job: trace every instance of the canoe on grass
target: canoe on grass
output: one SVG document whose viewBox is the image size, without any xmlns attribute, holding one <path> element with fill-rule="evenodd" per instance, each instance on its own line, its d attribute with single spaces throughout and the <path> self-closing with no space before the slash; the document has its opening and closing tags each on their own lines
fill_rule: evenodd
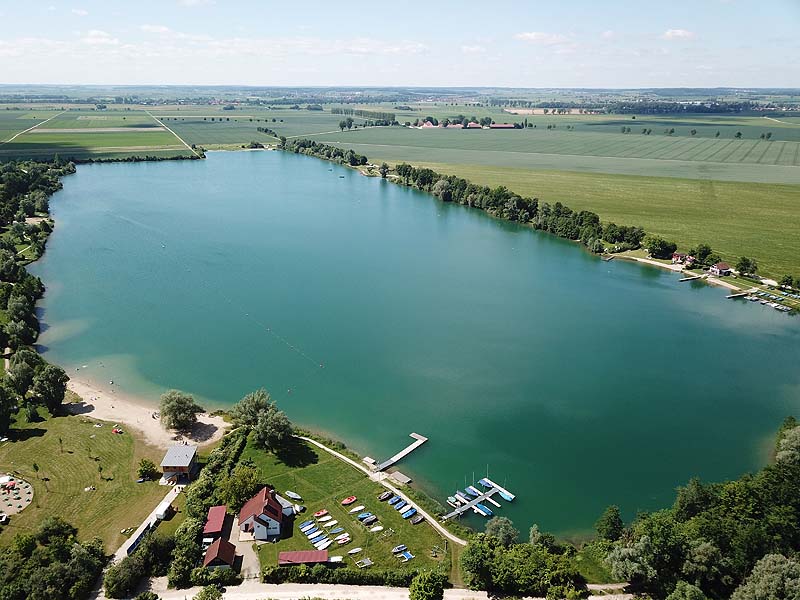
<svg viewBox="0 0 800 600">
<path fill-rule="evenodd" d="M 365 506 L 363 505 L 359 505 L 349 510 L 349 513 L 353 514 L 364 510 Z"/>
</svg>

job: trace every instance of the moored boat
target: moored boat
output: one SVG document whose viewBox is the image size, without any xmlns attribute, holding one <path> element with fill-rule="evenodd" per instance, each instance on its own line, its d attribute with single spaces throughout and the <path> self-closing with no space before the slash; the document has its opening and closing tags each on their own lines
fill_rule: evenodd
<svg viewBox="0 0 800 600">
<path fill-rule="evenodd" d="M 384 528 L 384 527 L 380 525 L 376 525 L 369 530 L 371 532 L 378 532 L 383 530 Z"/>
<path fill-rule="evenodd" d="M 414 525 L 418 524 L 425 520 L 424 516 L 420 514 L 414 515 L 410 522 Z"/>
<path fill-rule="evenodd" d="M 312 524 L 315 522 L 312 520 L 308 520 L 298 525 L 300 526 L 298 526 L 302 531 L 302 528 Z"/>
<path fill-rule="evenodd" d="M 320 530 L 317 526 L 313 528 L 304 532 L 305 535 L 309 538 L 314 537 L 314 536 L 319 534 Z"/>
<path fill-rule="evenodd" d="M 370 512 L 363 512 L 357 516 L 358 520 L 362 521 L 371 516 L 372 516 L 372 513 Z"/>
<path fill-rule="evenodd" d="M 328 539 L 327 539 L 314 546 L 319 550 L 324 550 L 328 548 L 332 543 L 332 541 Z"/>
<path fill-rule="evenodd" d="M 378 519 L 378 517 L 374 515 L 372 515 L 362 520 L 362 524 L 366 526 L 369 526 L 375 523 Z"/>
<path fill-rule="evenodd" d="M 382 493 L 377 497 L 379 501 L 385 501 L 392 497 L 392 493 L 390 491 L 386 491 Z"/>
<path fill-rule="evenodd" d="M 411 517 L 417 513 L 417 511 L 415 508 L 411 508 L 411 509 L 405 512 L 401 515 L 403 519 L 407 519 Z"/>
<path fill-rule="evenodd" d="M 401 511 L 407 504 L 406 502 L 401 500 L 401 502 L 397 503 L 394 507 L 396 510 Z"/>
<path fill-rule="evenodd" d="M 339 523 L 338 522 L 337 520 L 331 520 L 331 521 L 324 523 L 323 527 L 332 527 Z"/>
<path fill-rule="evenodd" d="M 364 505 L 360 505 L 350 509 L 349 513 L 353 514 L 364 510 L 365 506 Z"/>
<path fill-rule="evenodd" d="M 328 511 L 325 509 L 323 509 L 318 511 L 313 514 L 314 517 L 317 518 L 324 516 L 328 514 Z"/>
<path fill-rule="evenodd" d="M 326 515 L 324 516 L 319 518 L 318 521 L 318 522 L 323 523 L 332 520 L 333 517 L 330 515 Z"/>
<path fill-rule="evenodd" d="M 393 505 L 400 501 L 401 499 L 399 496 L 395 495 L 388 501 L 388 504 Z"/>
<path fill-rule="evenodd" d="M 302 500 L 302 496 L 292 491 L 287 490 L 285 493 L 286 496 L 293 500 L 298 500 L 298 501 Z"/>
<path fill-rule="evenodd" d="M 490 517 L 493 513 L 489 508 L 484 505 L 480 503 L 479 503 L 475 505 L 477 507 L 484 512 Z"/>
<path fill-rule="evenodd" d="M 341 501 L 342 506 L 347 506 L 354 503 L 357 499 L 357 497 L 355 496 L 349 496 Z"/>
<path fill-rule="evenodd" d="M 330 530 L 329 533 L 332 534 L 336 534 L 341 532 L 345 530 L 344 529 L 343 527 L 337 527 L 335 528 Z"/>
<path fill-rule="evenodd" d="M 322 534 L 315 537 L 310 540 L 312 544 L 316 544 L 322 541 L 322 540 L 326 539 L 326 535 Z"/>
<path fill-rule="evenodd" d="M 399 545 L 394 547 L 391 551 L 393 554 L 397 554 L 407 550 L 407 546 L 405 544 L 401 544 Z"/>
<path fill-rule="evenodd" d="M 349 537 L 349 535 L 348 533 L 344 533 L 334 538 L 333 539 L 338 542 L 340 540 Z"/>
<path fill-rule="evenodd" d="M 348 552 L 349 555 L 353 555 L 358 553 L 362 551 L 362 549 L 361 547 L 357 547 L 350 550 Z"/>
<path fill-rule="evenodd" d="M 477 497 L 483 495 L 483 492 L 482 492 L 477 488 L 471 485 L 472 486 L 468 486 L 467 491 L 470 491 L 473 495 Z"/>
</svg>

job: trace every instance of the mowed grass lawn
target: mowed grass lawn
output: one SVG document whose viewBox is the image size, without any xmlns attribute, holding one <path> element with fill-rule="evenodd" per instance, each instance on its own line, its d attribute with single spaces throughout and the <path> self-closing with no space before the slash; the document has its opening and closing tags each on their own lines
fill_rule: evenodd
<svg viewBox="0 0 800 600">
<path fill-rule="evenodd" d="M 0 444 L 0 472 L 17 472 L 34 486 L 34 501 L 22 513 L 12 516 L 9 524 L 0 530 L 0 545 L 8 545 L 17 533 L 34 531 L 45 517 L 57 515 L 78 527 L 81 540 L 97 536 L 102 539 L 108 552 L 116 550 L 126 538 L 119 531 L 128 527 L 137 527 L 166 494 L 166 489 L 155 482 L 136 484 L 136 470 L 140 459 L 146 456 L 158 464 L 162 457 L 160 452 L 135 439 L 127 430 L 121 435 L 111 433 L 114 423 L 104 423 L 98 428 L 93 425 L 98 421 L 79 416 L 63 416 L 36 423 L 16 425 L 10 435 L 12 441 Z M 96 486 L 96 491 L 84 492 L 87 486 Z M 39 465 L 38 475 L 33 471 L 33 462 Z"/>
<path fill-rule="evenodd" d="M 351 536 L 353 541 L 343 546 L 332 546 L 328 549 L 331 555 L 342 555 L 350 567 L 358 559 L 368 557 L 376 564 L 373 568 L 394 569 L 417 569 L 441 566 L 449 572 L 451 565 L 444 538 L 425 522 L 413 525 L 386 503 L 377 501 L 377 496 L 386 489 L 367 478 L 364 474 L 327 453 L 301 442 L 293 456 L 304 466 L 291 466 L 254 447 L 249 442 L 241 458 L 251 458 L 260 469 L 266 483 L 274 486 L 280 493 L 290 490 L 300 493 L 307 511 L 297 517 L 291 537 L 283 539 L 276 544 L 263 544 L 259 546 L 259 556 L 262 566 L 276 565 L 278 552 L 293 550 L 314 550 L 313 546 L 297 526 L 318 510 L 326 509 Z M 374 513 L 385 528 L 382 532 L 371 533 L 357 519 L 355 514 L 348 514 L 349 507 L 341 507 L 341 500 L 354 494 L 359 498 L 353 506 L 364 505 L 366 511 Z M 391 548 L 404 543 L 416 558 L 404 564 L 391 554 Z M 346 551 L 361 546 L 364 550 L 352 558 Z"/>
<path fill-rule="evenodd" d="M 800 276 L 800 185 L 767 184 L 630 176 L 562 171 L 540 171 L 472 165 L 422 163 L 439 172 L 458 175 L 476 183 L 491 186 L 503 185 L 518 193 L 552 203 L 559 201 L 576 210 L 591 210 L 598 213 L 604 221 L 641 226 L 648 232 L 662 236 L 679 244 L 679 249 L 686 250 L 699 243 L 707 243 L 726 260 L 733 261 L 741 255 L 756 258 L 761 274 L 778 277 L 786 273 Z"/>
</svg>

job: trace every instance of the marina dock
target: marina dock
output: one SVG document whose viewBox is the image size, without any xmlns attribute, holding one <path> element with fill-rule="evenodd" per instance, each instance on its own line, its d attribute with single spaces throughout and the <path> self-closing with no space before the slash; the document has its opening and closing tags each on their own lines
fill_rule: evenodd
<svg viewBox="0 0 800 600">
<path fill-rule="evenodd" d="M 510 492 L 501 486 L 500 486 L 491 480 L 487 477 L 483 479 L 492 486 L 491 489 L 495 489 L 499 491 L 508 501 L 512 501 L 516 496 Z"/>
<path fill-rule="evenodd" d="M 413 432 L 410 435 L 415 441 L 409 445 L 407 447 L 390 458 L 380 463 L 373 467 L 376 471 L 383 471 L 396 463 L 408 455 L 423 444 L 428 441 L 428 438 Z"/>
<path fill-rule="evenodd" d="M 743 292 L 732 294 L 726 296 L 727 299 L 731 299 L 735 298 L 744 297 L 749 295 L 753 292 L 751 290 Z"/>
<path fill-rule="evenodd" d="M 679 282 L 691 281 L 694 280 L 704 278 L 704 275 L 693 275 L 691 276 L 684 277 L 680 279 L 679 278 Z"/>
<path fill-rule="evenodd" d="M 476 505 L 485 501 L 491 500 L 491 496 L 501 491 L 496 487 L 492 487 L 483 494 L 456 508 L 452 511 L 442 517 L 443 521 L 459 516 L 468 511 L 474 511 L 486 517 L 490 516 L 476 506 Z M 499 506 L 495 501 L 491 502 Z"/>
</svg>

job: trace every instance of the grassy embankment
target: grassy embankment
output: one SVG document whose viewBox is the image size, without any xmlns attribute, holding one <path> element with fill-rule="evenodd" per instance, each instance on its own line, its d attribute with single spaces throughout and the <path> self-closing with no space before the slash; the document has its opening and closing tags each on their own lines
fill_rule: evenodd
<svg viewBox="0 0 800 600">
<path fill-rule="evenodd" d="M 145 457 L 159 463 L 161 452 L 145 444 L 138 436 L 127 431 L 121 435 L 111 433 L 113 423 L 102 423 L 102 427 L 94 427 L 98 421 L 80 416 L 59 416 L 28 424 L 20 415 L 9 435 L 12 441 L 0 444 L 0 471 L 17 473 L 34 485 L 34 502 L 21 513 L 12 517 L 10 523 L 0 531 L 0 545 L 7 545 L 17 533 L 34 531 L 45 516 L 58 515 L 77 527 L 81 540 L 98 536 L 103 540 L 107 551 L 115 550 L 125 539 L 120 530 L 129 527 L 137 527 L 166 492 L 157 482 L 136 483 L 136 470 L 140 459 Z M 96 491 L 83 491 L 88 486 L 96 486 Z M 37 474 L 32 467 L 35 462 L 40 467 Z"/>
<path fill-rule="evenodd" d="M 279 491 L 292 490 L 302 495 L 307 511 L 297 519 L 299 523 L 308 520 L 315 511 L 326 509 L 353 538 L 346 546 L 328 548 L 332 555 L 344 555 L 348 564 L 353 560 L 345 553 L 352 548 L 360 547 L 364 549 L 356 558 L 371 557 L 376 568 L 397 569 L 413 569 L 440 567 L 450 572 L 452 568 L 448 544 L 429 524 L 412 525 L 387 504 L 378 501 L 376 496 L 386 489 L 370 480 L 362 473 L 331 455 L 304 442 L 299 442 L 287 458 L 282 459 L 259 450 L 249 442 L 241 458 L 254 460 L 265 480 Z M 290 537 L 275 544 L 259 545 L 259 556 L 262 566 L 276 564 L 278 552 L 290 550 L 310 550 L 314 548 L 296 526 Z M 359 497 L 356 505 L 364 505 L 366 510 L 374 513 L 385 528 L 383 532 L 371 533 L 339 502 L 350 494 Z M 402 563 L 391 554 L 391 547 L 405 543 L 416 557 L 408 563 Z"/>
</svg>

